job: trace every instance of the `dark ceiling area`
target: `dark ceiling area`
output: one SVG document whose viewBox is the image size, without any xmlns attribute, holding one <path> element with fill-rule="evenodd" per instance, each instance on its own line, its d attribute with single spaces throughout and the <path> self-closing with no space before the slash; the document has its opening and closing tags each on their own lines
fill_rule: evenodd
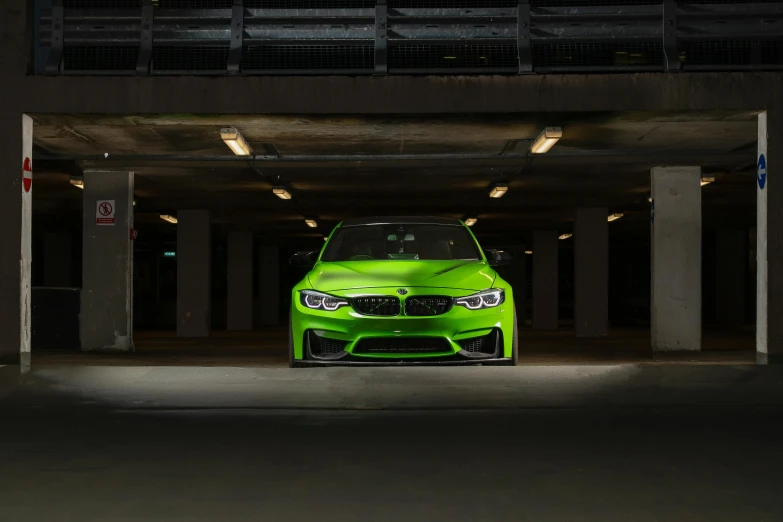
<svg viewBox="0 0 783 522">
<path fill-rule="evenodd" d="M 76 115 L 35 115 L 35 178 L 34 203 L 36 219 L 57 220 L 80 216 L 82 192 L 70 185 L 69 177 L 90 170 L 130 169 L 136 173 L 136 221 L 139 226 L 167 227 L 158 214 L 173 214 L 182 209 L 210 209 L 215 223 L 230 228 L 252 229 L 273 236 L 303 236 L 328 233 L 332 226 L 344 218 L 378 214 L 423 214 L 461 218 L 477 215 L 476 232 L 483 235 L 524 234 L 541 227 L 570 231 L 576 206 L 603 206 L 626 215 L 617 227 L 648 227 L 650 170 L 654 166 L 699 165 L 716 180 L 703 188 L 704 225 L 755 223 L 755 164 L 757 128 L 756 114 L 743 112 L 703 113 L 502 114 L 466 116 L 432 116 L 182 115 L 126 116 Z M 561 126 L 564 137 L 546 154 L 528 154 L 531 142 L 547 126 Z M 236 157 L 221 139 L 221 128 L 236 127 L 254 151 L 252 158 Z M 487 196 L 494 182 L 508 182 L 508 194 L 497 200 Z M 284 185 L 294 197 L 283 201 L 272 194 L 272 185 Z M 320 225 L 316 231 L 305 226 L 304 217 L 314 217 Z"/>
</svg>

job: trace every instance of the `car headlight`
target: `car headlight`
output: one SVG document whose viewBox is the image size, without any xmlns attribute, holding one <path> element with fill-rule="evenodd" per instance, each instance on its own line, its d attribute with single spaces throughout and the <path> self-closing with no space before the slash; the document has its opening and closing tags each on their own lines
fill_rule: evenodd
<svg viewBox="0 0 783 522">
<path fill-rule="evenodd" d="M 334 296 L 319 292 L 310 290 L 302 290 L 300 293 L 300 301 L 302 305 L 310 309 L 330 311 L 334 311 L 344 306 L 348 306 L 349 304 L 348 300 L 343 298 Z"/>
<path fill-rule="evenodd" d="M 488 289 L 469 296 L 458 298 L 455 299 L 454 304 L 457 305 L 462 306 L 470 310 L 474 310 L 497 307 L 505 301 L 505 293 L 503 289 Z"/>
</svg>

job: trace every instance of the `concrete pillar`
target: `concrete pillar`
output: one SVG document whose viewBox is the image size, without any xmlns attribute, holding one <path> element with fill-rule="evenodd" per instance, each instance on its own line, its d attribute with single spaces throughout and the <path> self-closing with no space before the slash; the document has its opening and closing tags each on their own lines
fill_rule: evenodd
<svg viewBox="0 0 783 522">
<path fill-rule="evenodd" d="M 211 226 L 209 210 L 184 210 L 178 212 L 177 237 L 177 336 L 189 338 L 209 337 L 211 329 Z"/>
<path fill-rule="evenodd" d="M 253 232 L 231 232 L 228 237 L 227 248 L 227 329 L 233 331 L 244 331 L 253 329 Z"/>
<path fill-rule="evenodd" d="M 532 325 L 534 329 L 543 330 L 553 330 L 558 328 L 558 320 L 559 316 L 558 303 L 558 233 L 554 231 L 540 231 L 534 231 L 533 238 L 533 310 Z"/>
<path fill-rule="evenodd" d="M 46 233 L 44 237 L 43 260 L 43 286 L 50 287 L 62 287 L 67 288 L 73 286 L 72 275 L 72 238 L 70 234 L 64 233 Z"/>
<path fill-rule="evenodd" d="M 783 313 L 783 240 L 783 183 L 769 179 L 770 166 L 774 173 L 775 168 L 783 163 L 783 109 L 779 107 L 759 115 L 758 150 L 756 182 L 757 192 L 757 236 L 756 240 L 757 258 L 757 315 L 756 334 L 757 360 L 760 364 L 775 363 L 783 363 Z"/>
<path fill-rule="evenodd" d="M 745 271 L 746 249 L 746 230 L 741 228 L 719 229 L 716 239 L 716 322 L 722 326 L 731 327 L 743 326 L 745 314 Z"/>
<path fill-rule="evenodd" d="M 132 172 L 86 171 L 84 175 L 83 208 L 83 240 L 82 245 L 83 267 L 80 321 L 81 345 L 83 351 L 129 351 L 133 350 L 132 321 L 133 299 L 133 248 L 129 233 L 133 226 L 133 210 L 134 176 Z"/>
<path fill-rule="evenodd" d="M 659 351 L 701 350 L 702 270 L 701 175 L 701 167 L 655 167 L 651 174 L 652 195 L 651 296 L 651 330 L 652 350 Z"/>
<path fill-rule="evenodd" d="M 0 114 L 0 201 L 0 210 L 4 219 L 0 231 L 0 333 L 0 364 L 20 364 L 24 370 L 30 366 L 31 312 L 31 269 L 32 185 L 26 192 L 23 180 L 23 167 L 26 159 L 32 159 L 33 120 L 27 116 L 12 112 Z"/>
<path fill-rule="evenodd" d="M 512 261 L 509 272 L 509 282 L 512 288 L 515 302 L 518 325 L 521 329 L 525 324 L 527 318 L 526 301 L 527 290 L 525 245 L 519 245 L 508 248 L 512 256 Z"/>
<path fill-rule="evenodd" d="M 259 290 L 259 322 L 261 326 L 274 326 L 279 324 L 280 320 L 280 280 L 279 257 L 279 250 L 277 246 L 263 245 L 259 247 L 258 263 L 259 262 L 258 280 Z"/>
<path fill-rule="evenodd" d="M 574 311 L 575 331 L 576 337 L 600 337 L 608 335 L 608 257 L 609 253 L 608 238 L 608 209 L 602 207 L 577 209 L 574 233 Z"/>
</svg>

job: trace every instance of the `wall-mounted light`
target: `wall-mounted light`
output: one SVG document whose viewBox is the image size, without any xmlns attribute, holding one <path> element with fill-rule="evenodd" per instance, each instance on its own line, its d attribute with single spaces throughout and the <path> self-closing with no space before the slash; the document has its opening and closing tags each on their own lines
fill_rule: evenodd
<svg viewBox="0 0 783 522">
<path fill-rule="evenodd" d="M 525 254 L 528 255 L 532 255 L 533 253 L 533 251 L 531 250 L 525 250 Z"/>
<path fill-rule="evenodd" d="M 536 154 L 542 154 L 548 152 L 562 137 L 562 131 L 561 127 L 546 127 L 531 145 L 530 152 Z"/>
<path fill-rule="evenodd" d="M 503 196 L 508 190 L 508 183 L 495 183 L 491 188 L 489 195 L 492 198 L 499 198 Z"/>
<path fill-rule="evenodd" d="M 701 178 L 700 186 L 704 186 L 714 182 L 715 180 L 715 176 L 713 175 L 702 175 Z"/>
<path fill-rule="evenodd" d="M 312 228 L 317 228 L 318 225 L 315 219 L 305 219 L 305 223 L 308 224 L 306 225 Z"/>
<path fill-rule="evenodd" d="M 177 224 L 178 221 L 176 217 L 169 215 L 160 215 L 160 218 L 165 221 L 173 224 Z"/>
<path fill-rule="evenodd" d="M 293 197 L 291 195 L 284 186 L 277 186 L 273 187 L 273 194 L 274 194 L 281 199 L 285 200 L 289 200 Z"/>
<path fill-rule="evenodd" d="M 221 138 L 237 156 L 251 156 L 252 150 L 241 134 L 237 129 L 232 127 L 233 128 L 225 128 L 220 130 Z"/>
<path fill-rule="evenodd" d="M 164 258 L 165 257 L 176 257 L 176 252 L 172 251 L 167 251 L 163 253 Z"/>
<path fill-rule="evenodd" d="M 470 227 L 472 227 L 478 221 L 477 217 L 474 217 L 472 216 L 465 219 L 465 224 Z"/>
<path fill-rule="evenodd" d="M 84 188 L 84 181 L 83 177 L 79 176 L 71 176 L 70 179 L 70 184 L 75 187 L 83 190 Z"/>
<path fill-rule="evenodd" d="M 570 233 L 563 233 L 565 234 L 561 234 L 559 237 L 560 240 L 564 240 L 568 239 L 572 237 L 572 234 Z"/>
<path fill-rule="evenodd" d="M 608 216 L 608 221 L 611 222 L 621 219 L 624 215 L 623 213 L 615 213 Z"/>
</svg>

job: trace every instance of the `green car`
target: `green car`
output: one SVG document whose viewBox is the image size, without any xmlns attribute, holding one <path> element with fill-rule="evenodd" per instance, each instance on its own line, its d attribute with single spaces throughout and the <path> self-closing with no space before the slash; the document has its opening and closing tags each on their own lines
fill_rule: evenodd
<svg viewBox="0 0 783 522">
<path fill-rule="evenodd" d="M 290 321 L 289 366 L 330 365 L 448 364 L 483 363 L 517 365 L 518 337 L 512 288 L 491 267 L 510 263 L 511 255 L 499 250 L 483 251 L 469 228 L 461 220 L 431 217 L 390 217 L 345 220 L 336 227 L 320 252 L 299 252 L 291 258 L 291 264 L 309 268 L 309 273 L 293 288 Z"/>
</svg>

